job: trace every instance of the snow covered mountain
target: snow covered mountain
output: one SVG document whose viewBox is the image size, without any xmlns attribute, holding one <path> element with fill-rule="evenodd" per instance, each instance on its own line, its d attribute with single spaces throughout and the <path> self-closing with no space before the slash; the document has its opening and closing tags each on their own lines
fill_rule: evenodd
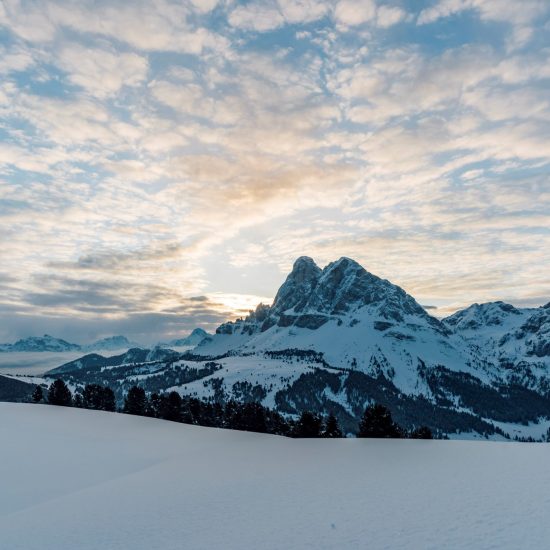
<svg viewBox="0 0 550 550">
<path fill-rule="evenodd" d="M 89 352 L 96 351 L 110 351 L 135 348 L 141 348 L 140 344 L 129 340 L 127 337 L 120 335 L 116 335 L 100 339 L 91 344 L 81 346 L 81 350 Z"/>
<path fill-rule="evenodd" d="M 201 328 L 195 328 L 189 335 L 185 337 L 171 340 L 169 342 L 157 344 L 160 346 L 165 347 L 194 347 L 203 344 L 212 339 L 212 335 L 207 332 Z"/>
<path fill-rule="evenodd" d="M 503 303 L 475 305 L 442 321 L 430 316 L 415 299 L 399 287 L 370 273 L 352 259 L 342 258 L 321 269 L 310 258 L 300 257 L 270 305 L 261 304 L 244 319 L 222 324 L 214 335 L 189 352 L 156 361 L 133 362 L 131 366 L 107 365 L 100 361 L 81 370 L 76 364 L 49 372 L 48 377 L 63 375 L 74 387 L 90 382 L 110 384 L 120 400 L 131 384 L 139 383 L 148 391 L 173 391 L 220 401 L 230 399 L 259 401 L 288 415 L 296 415 L 305 409 L 336 414 L 345 429 L 353 432 L 366 405 L 375 400 L 391 408 L 398 423 L 409 429 L 425 423 L 435 431 L 448 435 L 500 437 L 517 436 L 543 437 L 550 425 L 550 404 L 549 307 L 518 309 Z"/>
<path fill-rule="evenodd" d="M 517 308 L 502 301 L 482 304 L 475 304 L 443 320 L 447 327 L 466 341 L 478 356 L 483 357 L 486 362 L 497 365 L 504 378 L 508 381 L 522 384 L 546 392 L 550 392 L 550 303 L 537 308 Z"/>
<path fill-rule="evenodd" d="M 13 344 L 0 344 L 0 352 L 23 352 L 52 351 L 56 352 L 75 351 L 80 350 L 80 346 L 76 344 L 70 343 L 64 340 L 56 338 L 46 334 L 41 337 L 30 337 L 19 340 Z"/>
<path fill-rule="evenodd" d="M 301 257 L 295 263 L 293 269 L 278 292 L 272 306 L 261 305 L 245 319 L 225 324 L 218 328 L 216 337 L 196 351 L 201 354 L 218 355 L 226 352 L 245 354 L 251 352 L 280 350 L 293 348 L 321 352 L 331 365 L 342 368 L 354 368 L 367 372 L 391 361 L 391 366 L 404 390 L 416 385 L 417 356 L 454 367 L 466 368 L 461 342 L 455 348 L 450 329 L 431 316 L 409 295 L 401 288 L 368 272 L 352 259 L 344 258 L 330 264 L 321 271 L 310 258 Z"/>
<path fill-rule="evenodd" d="M 94 351 L 109 351 L 142 347 L 136 343 L 121 335 L 103 338 L 87 345 L 82 345 L 68 342 L 64 340 L 46 334 L 41 337 L 29 337 L 19 340 L 12 344 L 0 344 L 0 352 L 54 352 L 83 351 L 87 352 Z"/>
</svg>

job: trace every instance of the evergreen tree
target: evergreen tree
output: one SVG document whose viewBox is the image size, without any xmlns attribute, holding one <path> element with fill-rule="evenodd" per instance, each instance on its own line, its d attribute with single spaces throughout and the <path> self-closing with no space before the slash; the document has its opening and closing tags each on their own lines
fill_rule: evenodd
<svg viewBox="0 0 550 550">
<path fill-rule="evenodd" d="M 433 435 L 432 432 L 429 427 L 425 426 L 420 426 L 422 427 L 417 428 L 410 433 L 410 438 L 413 439 L 433 439 Z"/>
<path fill-rule="evenodd" d="M 340 428 L 337 419 L 331 412 L 327 419 L 325 427 L 322 434 L 322 437 L 329 438 L 342 438 L 343 434 Z"/>
<path fill-rule="evenodd" d="M 267 433 L 266 416 L 265 409 L 261 404 L 254 402 L 248 402 L 241 406 L 240 425 L 236 428 L 242 430 L 263 433 Z"/>
<path fill-rule="evenodd" d="M 295 426 L 293 436 L 299 438 L 312 438 L 321 437 L 322 421 L 321 417 L 309 411 L 304 411 Z"/>
<path fill-rule="evenodd" d="M 129 390 L 124 402 L 123 412 L 129 414 L 145 416 L 147 409 L 148 401 L 145 392 L 143 388 L 136 386 L 132 386 Z"/>
<path fill-rule="evenodd" d="M 203 416 L 202 411 L 203 407 L 201 401 L 198 399 L 193 397 L 188 399 L 187 406 L 187 413 L 191 419 L 191 423 L 198 425 L 202 425 L 202 418 Z"/>
<path fill-rule="evenodd" d="M 116 400 L 115 395 L 112 389 L 108 387 L 103 387 L 103 393 L 102 410 L 112 412 L 116 412 Z"/>
<path fill-rule="evenodd" d="M 402 431 L 398 425 L 393 421 L 390 410 L 379 404 L 368 405 L 365 411 L 360 424 L 357 437 L 362 438 L 398 438 L 402 437 Z"/>
<path fill-rule="evenodd" d="M 34 390 L 31 397 L 33 402 L 36 403 L 40 403 L 43 399 L 44 396 L 42 387 L 39 385 L 37 385 Z"/>
<path fill-rule="evenodd" d="M 82 393 L 82 405 L 84 408 L 98 410 L 111 411 L 115 411 L 116 407 L 116 403 L 114 393 L 110 388 L 102 386 L 98 384 L 87 384 Z"/>
<path fill-rule="evenodd" d="M 181 422 L 182 416 L 182 399 L 178 392 L 173 391 L 166 395 L 162 396 L 161 413 L 160 417 L 166 420 Z"/>
<path fill-rule="evenodd" d="M 275 411 L 267 409 L 266 411 L 267 433 L 284 436 L 289 436 L 291 432 L 291 428 L 289 424 L 281 414 Z"/>
<path fill-rule="evenodd" d="M 53 405 L 62 406 L 71 406 L 72 402 L 72 395 L 69 389 L 63 380 L 57 379 L 49 386 L 48 393 L 48 403 Z"/>
<path fill-rule="evenodd" d="M 231 399 L 225 403 L 224 412 L 224 422 L 223 427 L 230 429 L 239 429 L 235 427 L 240 423 L 239 415 L 240 411 L 237 401 Z"/>
<path fill-rule="evenodd" d="M 87 384 L 84 388 L 82 395 L 83 407 L 87 409 L 102 410 L 103 392 L 103 386 L 96 384 Z"/>
<path fill-rule="evenodd" d="M 150 395 L 147 406 L 146 415 L 155 418 L 161 418 L 161 411 L 163 402 L 162 397 L 157 393 L 155 392 Z"/>
</svg>

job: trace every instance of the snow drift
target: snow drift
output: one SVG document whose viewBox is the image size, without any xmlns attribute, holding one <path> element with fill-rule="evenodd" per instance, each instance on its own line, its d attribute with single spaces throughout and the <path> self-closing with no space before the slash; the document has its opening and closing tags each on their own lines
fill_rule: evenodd
<svg viewBox="0 0 550 550">
<path fill-rule="evenodd" d="M 452 441 L 373 440 L 293 440 L 272 436 L 189 426 L 140 417 L 48 406 L 0 403 L 0 440 L 2 444 L 0 508 L 0 547 L 12 550 L 57 549 L 63 550 L 122 549 L 229 549 L 438 548 L 544 548 L 550 536 L 549 513 L 550 445 Z"/>
</svg>

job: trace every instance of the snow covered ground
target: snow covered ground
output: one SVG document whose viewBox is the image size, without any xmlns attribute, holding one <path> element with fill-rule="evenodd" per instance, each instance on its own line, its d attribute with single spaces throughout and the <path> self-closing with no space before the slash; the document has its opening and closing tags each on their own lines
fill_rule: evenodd
<svg viewBox="0 0 550 550">
<path fill-rule="evenodd" d="M 0 547 L 12 550 L 170 549 L 223 549 L 458 548 L 544 548 L 550 538 L 550 445 L 455 441 L 293 440 L 272 436 L 196 427 L 119 414 L 34 405 L 0 403 Z"/>
</svg>

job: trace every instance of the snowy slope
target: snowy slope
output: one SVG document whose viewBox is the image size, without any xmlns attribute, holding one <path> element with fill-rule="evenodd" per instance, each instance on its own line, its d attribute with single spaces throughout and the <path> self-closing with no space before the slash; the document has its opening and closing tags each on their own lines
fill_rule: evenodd
<svg viewBox="0 0 550 550">
<path fill-rule="evenodd" d="M 44 406 L 0 404 L 0 440 L 4 444 L 0 464 L 0 547 L 12 550 L 96 550 L 100 548 L 146 550 L 159 547 L 166 550 L 239 549 L 412 549 L 439 548 L 489 549 L 545 548 L 550 537 L 548 488 L 550 481 L 550 445 L 536 444 L 395 440 L 292 440 L 279 437 L 190 426 L 125 415 Z"/>
<path fill-rule="evenodd" d="M 549 376 L 550 372 L 550 303 L 537 308 L 518 308 L 502 302 L 492 302 L 481 304 L 475 304 L 443 320 L 444 324 L 457 335 L 464 339 L 479 356 L 499 367 L 506 379 L 516 381 L 530 387 L 534 387 L 546 392 L 550 390 Z"/>
</svg>

